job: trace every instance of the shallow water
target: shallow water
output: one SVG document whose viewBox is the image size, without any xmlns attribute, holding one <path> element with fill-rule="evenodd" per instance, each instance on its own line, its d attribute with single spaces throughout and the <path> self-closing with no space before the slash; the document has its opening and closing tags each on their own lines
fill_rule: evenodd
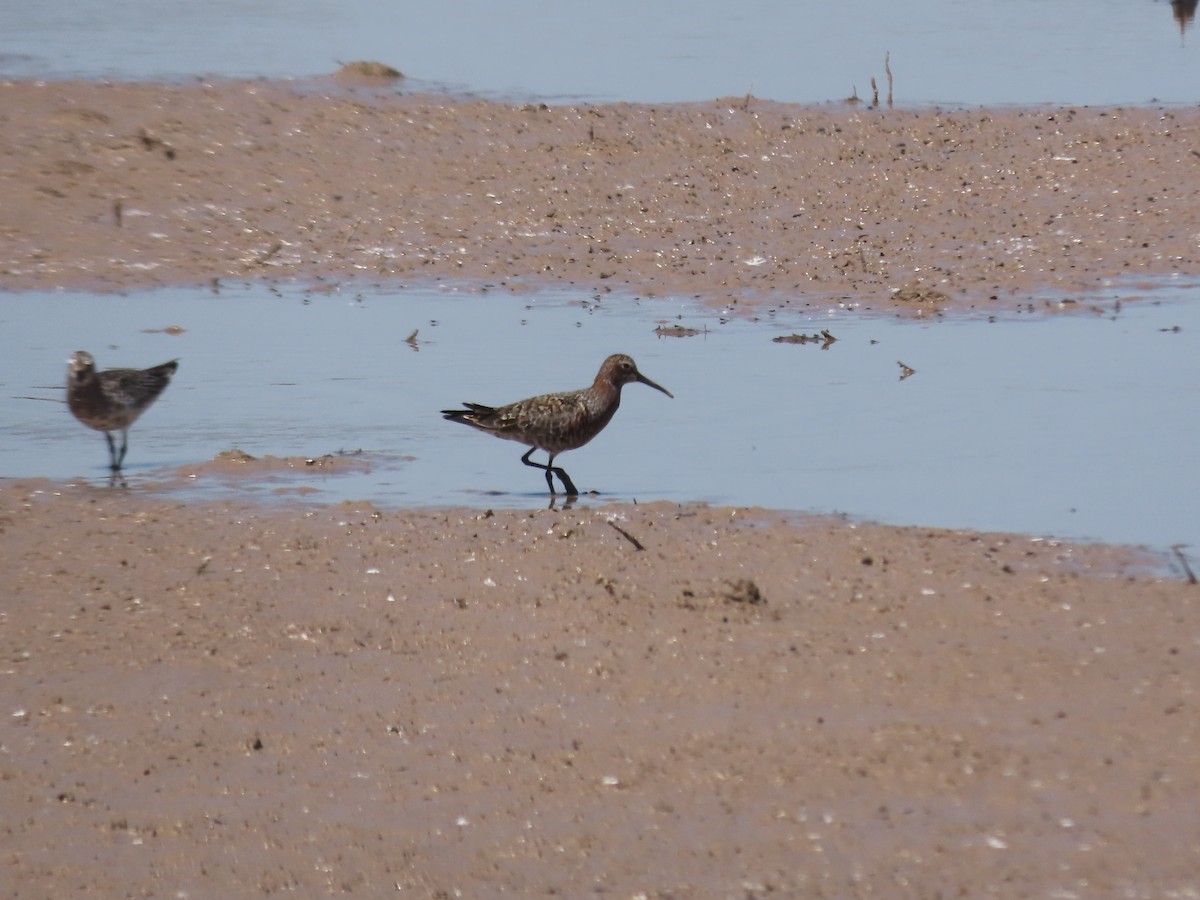
<svg viewBox="0 0 1200 900">
<path fill-rule="evenodd" d="M 847 514 L 891 523 L 996 529 L 1165 547 L 1180 542 L 1200 546 L 1195 450 L 1200 436 L 1200 307 L 1195 288 L 1163 288 L 1147 299 L 1122 303 L 1119 293 L 1071 312 L 928 320 L 872 317 L 853 310 L 807 309 L 800 297 L 750 318 L 677 300 L 547 293 L 519 296 L 418 289 L 338 294 L 237 284 L 220 290 L 172 289 L 118 296 L 63 293 L 0 294 L 0 328 L 9 337 L 0 375 L 0 474 L 107 482 L 104 438 L 73 421 L 62 401 L 67 355 L 89 348 L 102 368 L 182 359 L 176 381 L 131 432 L 127 476 L 134 491 L 237 447 L 255 456 L 312 457 L 352 450 L 368 470 L 328 476 L 312 468 L 240 480 L 203 471 L 184 495 L 371 500 L 384 507 L 451 505 L 534 507 L 546 503 L 543 475 L 519 463 L 523 448 L 442 420 L 439 411 L 467 400 L 499 404 L 544 391 L 585 386 L 606 354 L 625 351 L 676 400 L 639 385 L 628 386 L 618 416 L 594 443 L 558 458 L 581 489 L 603 492 L 580 502 L 669 499 Z M 838 338 L 830 347 L 772 340 L 824 329 Z M 660 337 L 660 323 L 698 329 L 693 337 Z M 901 360 L 916 372 L 901 380 Z"/>
<path fill-rule="evenodd" d="M 866 0 L 852 4 L 755 0 L 737 4 L 707 0 L 650 4 L 623 0 L 599 4 L 557 4 L 528 0 L 416 4 L 366 0 L 349 4 L 327 0 L 213 0 L 207 3 L 152 3 L 148 0 L 75 0 L 71 2 L 0 5 L 0 75 L 11 77 L 179 78 L 197 75 L 303 77 L 331 72 L 342 62 L 370 58 L 396 66 L 414 79 L 405 89 L 448 89 L 504 97 L 534 97 L 557 101 L 693 101 L 747 93 L 780 101 L 823 102 L 857 94 L 870 100 L 872 76 L 886 99 L 885 55 L 890 53 L 897 102 L 907 104 L 1194 103 L 1200 91 L 1200 41 L 1193 25 L 1180 26 L 1174 5 L 1163 0 L 1006 0 L 1000 4 L 953 0 Z"/>
</svg>

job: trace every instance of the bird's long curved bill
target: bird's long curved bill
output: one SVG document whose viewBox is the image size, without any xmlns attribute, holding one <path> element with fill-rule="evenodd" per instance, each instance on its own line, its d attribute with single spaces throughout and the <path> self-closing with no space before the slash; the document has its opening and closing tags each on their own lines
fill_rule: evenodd
<svg viewBox="0 0 1200 900">
<path fill-rule="evenodd" d="M 648 386 L 660 391 L 673 399 L 673 394 L 665 388 L 646 377 L 639 372 L 637 376 L 637 381 Z"/>
</svg>

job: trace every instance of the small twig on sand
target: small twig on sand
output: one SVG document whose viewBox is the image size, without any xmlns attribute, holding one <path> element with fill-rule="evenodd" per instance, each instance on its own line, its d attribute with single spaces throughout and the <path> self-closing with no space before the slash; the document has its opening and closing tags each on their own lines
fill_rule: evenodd
<svg viewBox="0 0 1200 900">
<path fill-rule="evenodd" d="M 870 81 L 872 89 L 873 97 L 871 105 L 872 108 L 878 108 L 879 104 L 879 93 L 876 80 L 874 76 L 872 76 Z"/>
<path fill-rule="evenodd" d="M 259 265 L 265 265 L 278 253 L 282 250 L 284 246 L 282 242 L 276 242 L 269 248 L 258 256 L 254 261 Z"/>
<path fill-rule="evenodd" d="M 885 53 L 885 70 L 888 83 L 887 104 L 889 108 L 893 108 L 893 74 L 890 67 L 890 51 Z"/>
<path fill-rule="evenodd" d="M 633 536 L 627 531 L 618 525 L 613 520 L 608 520 L 608 524 L 629 541 L 632 543 L 636 550 L 641 551 L 645 549 L 643 545 Z"/>
<path fill-rule="evenodd" d="M 1175 555 L 1183 569 L 1187 577 L 1188 583 L 1195 585 L 1195 584 L 1200 583 L 1190 566 L 1182 550 L 1189 545 L 1181 544 L 1171 545 L 1171 549 Z"/>
</svg>

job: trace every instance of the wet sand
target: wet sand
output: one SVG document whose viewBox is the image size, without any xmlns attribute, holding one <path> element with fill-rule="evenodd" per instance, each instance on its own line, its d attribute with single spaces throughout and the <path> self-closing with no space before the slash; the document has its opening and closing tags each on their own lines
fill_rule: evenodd
<svg viewBox="0 0 1200 900">
<path fill-rule="evenodd" d="M 1013 306 L 1037 296 L 1076 297 L 1118 280 L 1200 272 L 1200 110 L 1131 108 L 914 110 L 787 106 L 749 98 L 676 106 L 517 107 L 441 96 L 383 94 L 330 81 L 298 87 L 262 82 L 189 85 L 54 83 L 0 83 L 0 239 L 0 290 L 50 286 L 124 288 L 225 278 L 280 278 L 319 281 L 434 279 L 520 289 L 552 284 L 730 301 L 849 302 L 865 308 Z"/>
<path fill-rule="evenodd" d="M 6 705 L 0 725 L 5 890 L 11 897 L 317 894 L 717 896 L 1185 896 L 1200 891 L 1200 592 L 1161 560 L 1114 547 L 1078 547 L 1020 536 L 898 528 L 670 503 L 520 511 L 375 509 L 368 501 L 313 508 L 182 502 L 167 493 L 0 480 L 0 624 Z M 233 277 L 383 284 L 423 279 L 512 291 L 562 284 L 751 304 L 848 302 L 876 310 L 999 308 L 1197 270 L 1200 112 L 1188 109 L 884 110 L 794 107 L 742 99 L 681 107 L 522 108 L 438 96 L 385 97 L 359 86 L 240 83 L 182 85 L 0 84 L 0 288 L 85 287 L 114 290 Z"/>
</svg>

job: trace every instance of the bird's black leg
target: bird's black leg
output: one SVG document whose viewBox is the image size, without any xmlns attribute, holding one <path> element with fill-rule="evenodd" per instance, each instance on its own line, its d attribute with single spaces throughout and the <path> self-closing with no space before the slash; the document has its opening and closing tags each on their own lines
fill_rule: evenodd
<svg viewBox="0 0 1200 900">
<path fill-rule="evenodd" d="M 547 482 L 551 495 L 555 494 L 554 486 L 551 473 L 551 469 L 549 464 L 542 464 L 531 460 L 530 457 L 537 448 L 535 447 L 526 452 L 521 458 L 521 461 L 528 466 L 538 468 L 544 470 Z M 549 462 L 554 460 L 552 455 Z"/>
<path fill-rule="evenodd" d="M 120 469 L 120 463 L 118 459 L 116 447 L 111 434 L 108 430 L 104 432 L 108 447 L 110 456 L 110 468 L 114 473 Z"/>
<path fill-rule="evenodd" d="M 564 469 L 553 466 L 555 454 L 549 454 L 549 459 L 547 465 L 532 461 L 529 457 L 538 448 L 531 448 L 520 460 L 526 465 L 544 470 L 551 495 L 555 494 L 552 474 L 557 474 L 563 484 L 566 494 L 571 497 L 579 496 L 579 492 Z"/>
<path fill-rule="evenodd" d="M 568 497 L 575 497 L 579 496 L 579 492 L 564 469 L 560 467 L 558 468 L 550 468 L 547 474 L 551 471 L 558 475 L 562 482 Z M 550 462 L 552 465 L 553 459 L 552 456 Z"/>
<path fill-rule="evenodd" d="M 116 468 L 120 469 L 123 464 L 127 449 L 128 433 L 128 429 L 122 429 L 122 442 Z"/>
</svg>

